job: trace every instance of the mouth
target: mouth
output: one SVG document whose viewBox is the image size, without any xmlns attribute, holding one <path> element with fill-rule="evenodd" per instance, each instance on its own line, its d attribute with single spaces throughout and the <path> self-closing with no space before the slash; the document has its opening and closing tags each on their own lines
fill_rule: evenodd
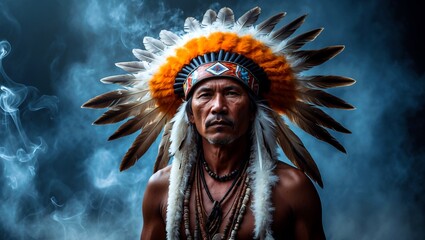
<svg viewBox="0 0 425 240">
<path fill-rule="evenodd" d="M 217 126 L 217 127 L 226 126 L 232 127 L 233 125 L 231 121 L 223 120 L 213 120 L 215 121 L 208 122 L 206 125 L 206 127 Z"/>
<path fill-rule="evenodd" d="M 214 122 L 216 123 L 211 123 L 211 126 L 231 126 L 229 123 L 225 122 Z"/>
</svg>

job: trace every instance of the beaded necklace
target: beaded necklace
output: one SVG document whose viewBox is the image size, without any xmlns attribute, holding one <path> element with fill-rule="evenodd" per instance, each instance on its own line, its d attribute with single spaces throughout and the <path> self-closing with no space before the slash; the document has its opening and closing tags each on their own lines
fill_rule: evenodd
<svg viewBox="0 0 425 240">
<path fill-rule="evenodd" d="M 198 164 L 199 167 L 198 172 L 199 180 L 201 181 L 207 195 L 209 199 L 213 204 L 213 208 L 211 212 L 208 216 L 206 224 L 208 235 L 213 235 L 217 233 L 222 221 L 222 211 L 221 207 L 222 203 L 226 200 L 229 195 L 229 194 L 233 189 L 235 187 L 236 183 L 240 178 L 240 174 L 233 180 L 232 184 L 223 197 L 220 201 L 215 200 L 212 196 L 206 183 L 204 172 L 200 164 Z"/>
<path fill-rule="evenodd" d="M 222 176 L 220 176 L 216 173 L 211 170 L 208 165 L 208 164 L 203 157 L 202 159 L 202 163 L 205 169 L 209 176 L 210 176 L 214 179 L 221 182 L 225 182 L 233 179 L 237 176 L 243 166 L 242 165 L 238 168 L 234 170 L 230 173 Z"/>
<path fill-rule="evenodd" d="M 196 205 L 195 210 L 195 226 L 193 239 L 209 239 L 215 240 L 228 239 L 235 239 L 244 215 L 246 211 L 247 204 L 249 200 L 251 191 L 249 187 L 249 178 L 246 172 L 248 160 L 242 164 L 241 170 L 229 189 L 220 201 L 215 201 L 209 192 L 208 187 L 206 184 L 200 161 L 198 160 L 191 172 L 190 179 L 184 192 L 184 216 L 183 216 L 186 238 L 192 240 L 192 236 L 190 231 L 189 210 L 190 196 L 192 185 L 195 184 L 195 201 Z M 226 214 L 225 217 L 230 213 L 228 221 L 222 233 L 218 232 L 221 225 L 221 219 L 222 215 L 221 210 L 221 205 L 236 185 L 237 192 L 231 207 Z M 204 186 L 204 188 L 210 200 L 214 205 L 213 209 L 208 216 L 203 206 L 203 202 L 201 198 L 202 194 L 201 182 Z"/>
</svg>

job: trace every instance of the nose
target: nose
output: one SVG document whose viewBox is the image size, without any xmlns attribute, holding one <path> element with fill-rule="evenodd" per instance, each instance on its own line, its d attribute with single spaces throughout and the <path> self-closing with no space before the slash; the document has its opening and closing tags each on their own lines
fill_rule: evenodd
<svg viewBox="0 0 425 240">
<path fill-rule="evenodd" d="M 213 114 L 226 114 L 228 109 L 225 97 L 224 96 L 220 94 L 216 94 L 212 100 L 212 104 L 211 111 Z"/>
</svg>

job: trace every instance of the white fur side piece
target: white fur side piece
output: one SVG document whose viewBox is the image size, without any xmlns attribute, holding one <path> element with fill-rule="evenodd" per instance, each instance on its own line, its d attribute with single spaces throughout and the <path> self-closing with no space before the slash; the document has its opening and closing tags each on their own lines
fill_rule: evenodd
<svg viewBox="0 0 425 240">
<path fill-rule="evenodd" d="M 170 138 L 171 143 L 170 146 L 170 154 L 172 155 L 176 153 L 181 143 L 186 137 L 189 126 L 185 109 L 186 109 L 187 102 L 186 101 L 182 103 L 177 112 L 171 121 L 174 122 L 173 127 L 171 131 Z"/>
<path fill-rule="evenodd" d="M 251 183 L 254 197 L 251 207 L 254 214 L 255 220 L 254 237 L 261 239 L 273 239 L 271 227 L 272 220 L 272 214 L 274 210 L 271 200 L 272 193 L 272 189 L 278 179 L 274 173 L 274 169 L 276 165 L 276 141 L 273 132 L 273 122 L 267 115 L 262 108 L 262 106 L 259 106 L 256 118 L 254 122 L 253 139 L 254 143 L 252 148 L 251 163 L 249 170 L 250 174 L 252 177 Z M 267 145 L 271 151 L 271 156 L 265 147 Z M 260 168 L 260 164 L 262 164 L 262 168 Z"/>
<path fill-rule="evenodd" d="M 182 201 L 184 194 L 180 189 L 182 185 L 183 178 L 180 176 L 184 175 L 185 169 L 184 167 L 180 168 L 182 164 L 182 158 L 178 155 L 182 154 L 176 154 L 173 161 L 170 176 L 170 181 L 168 199 L 167 205 L 166 224 L 167 239 L 178 239 L 179 237 L 180 224 L 181 218 L 181 214 L 176 214 L 182 212 L 182 206 L 178 203 Z"/>
<path fill-rule="evenodd" d="M 193 128 L 189 126 L 186 115 L 185 110 L 186 103 L 183 103 L 178 112 L 173 119 L 174 123 L 170 137 L 172 142 L 170 147 L 170 151 L 174 156 L 170 176 L 170 180 L 168 196 L 166 222 L 167 239 L 173 240 L 174 239 L 180 239 L 180 229 L 183 210 L 184 190 L 188 182 L 193 164 L 196 160 L 197 152 L 197 148 L 193 149 L 196 143 L 195 135 L 193 132 Z M 181 150 L 178 149 L 180 143 L 186 138 L 185 142 Z"/>
<path fill-rule="evenodd" d="M 184 190 L 188 182 L 193 164 L 195 161 L 197 152 L 194 150 L 193 152 L 185 151 L 176 153 L 172 166 L 170 177 L 169 195 L 168 200 L 166 226 L 167 235 L 167 239 L 173 240 L 174 239 L 180 239 L 180 229 L 183 212 Z"/>
</svg>

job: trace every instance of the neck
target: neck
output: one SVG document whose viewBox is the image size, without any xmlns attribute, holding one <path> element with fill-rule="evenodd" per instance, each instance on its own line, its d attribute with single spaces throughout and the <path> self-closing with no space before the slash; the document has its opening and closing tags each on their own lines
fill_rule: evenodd
<svg viewBox="0 0 425 240">
<path fill-rule="evenodd" d="M 249 132 L 229 144 L 224 145 L 216 144 L 211 144 L 207 139 L 202 139 L 203 152 L 205 160 L 211 170 L 221 176 L 229 173 L 236 169 L 249 157 L 250 149 L 250 141 Z"/>
</svg>

